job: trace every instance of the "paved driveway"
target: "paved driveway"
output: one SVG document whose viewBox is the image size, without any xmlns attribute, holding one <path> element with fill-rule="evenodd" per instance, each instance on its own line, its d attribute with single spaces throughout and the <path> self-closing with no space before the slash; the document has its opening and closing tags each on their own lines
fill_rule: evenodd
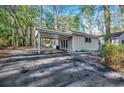
<svg viewBox="0 0 124 93">
<path fill-rule="evenodd" d="M 42 52 L 42 54 L 41 55 L 37 55 L 33 50 L 29 52 L 30 51 L 24 50 L 15 50 L 11 52 L 11 55 L 6 58 L 2 59 L 0 63 L 0 86 L 25 86 L 54 87 L 72 87 L 70 86 L 77 87 L 91 87 L 116 86 L 124 86 L 124 75 L 118 73 L 114 71 L 99 63 L 96 56 L 91 55 L 87 54 L 72 54 L 64 52 L 58 51 Z"/>
</svg>

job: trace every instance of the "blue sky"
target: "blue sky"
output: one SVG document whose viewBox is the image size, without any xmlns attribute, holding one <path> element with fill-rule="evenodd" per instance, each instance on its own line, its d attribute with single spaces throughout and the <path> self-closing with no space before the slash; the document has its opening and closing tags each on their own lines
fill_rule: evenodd
<svg viewBox="0 0 124 93">
<path fill-rule="evenodd" d="M 79 13 L 80 11 L 80 5 L 63 5 L 65 6 L 61 6 L 65 9 L 62 9 L 66 11 L 62 11 L 61 14 L 62 15 L 75 15 Z M 52 11 L 52 9 L 50 5 L 46 5 L 48 6 L 44 6 L 44 10 L 45 9 L 48 11 Z"/>
<path fill-rule="evenodd" d="M 70 15 L 75 15 L 80 13 L 80 7 L 82 6 L 76 5 L 65 5 L 64 8 L 69 11 L 64 13 L 67 15 L 69 14 Z"/>
</svg>

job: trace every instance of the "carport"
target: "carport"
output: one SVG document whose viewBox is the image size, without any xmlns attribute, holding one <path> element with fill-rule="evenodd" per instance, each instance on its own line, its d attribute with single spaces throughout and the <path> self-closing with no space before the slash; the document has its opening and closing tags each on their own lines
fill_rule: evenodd
<svg viewBox="0 0 124 93">
<path fill-rule="evenodd" d="M 51 39 L 56 39 L 58 41 L 58 45 L 60 48 L 61 49 L 69 50 L 68 49 L 68 38 L 72 36 L 72 32 L 70 31 L 64 31 L 50 30 L 38 28 L 36 28 L 35 33 L 35 42 L 38 54 L 40 54 L 42 46 L 41 47 L 42 39 L 42 38 Z"/>
</svg>

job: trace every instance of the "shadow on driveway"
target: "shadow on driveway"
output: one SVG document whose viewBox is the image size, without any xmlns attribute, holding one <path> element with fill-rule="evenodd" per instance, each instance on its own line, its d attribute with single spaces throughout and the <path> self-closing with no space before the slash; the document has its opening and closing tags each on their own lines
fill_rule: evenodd
<svg viewBox="0 0 124 93">
<path fill-rule="evenodd" d="M 56 53 L 50 53 L 39 55 L 21 54 L 9 56 L 7 59 L 3 60 L 0 64 L 0 86 L 31 86 L 36 87 L 34 86 L 41 87 L 62 87 L 71 86 L 90 87 L 95 87 L 114 86 L 124 86 L 124 82 L 123 75 L 120 74 L 100 64 L 93 59 L 88 59 L 87 55 L 81 56 L 77 55 L 73 55 L 65 52 L 60 52 Z"/>
</svg>

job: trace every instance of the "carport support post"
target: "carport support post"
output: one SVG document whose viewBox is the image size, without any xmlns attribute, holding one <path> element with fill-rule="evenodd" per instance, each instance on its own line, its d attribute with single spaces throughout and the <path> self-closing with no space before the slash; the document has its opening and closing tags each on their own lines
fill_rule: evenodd
<svg viewBox="0 0 124 93">
<path fill-rule="evenodd" d="M 41 44 L 41 35 L 38 31 L 38 54 L 40 54 L 40 50 Z"/>
</svg>

